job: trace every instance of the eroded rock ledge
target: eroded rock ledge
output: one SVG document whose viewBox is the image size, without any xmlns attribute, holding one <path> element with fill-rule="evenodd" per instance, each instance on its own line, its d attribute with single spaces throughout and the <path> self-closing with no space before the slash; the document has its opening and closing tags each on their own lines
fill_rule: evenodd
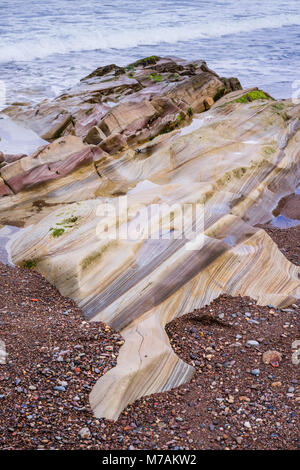
<svg viewBox="0 0 300 470">
<path fill-rule="evenodd" d="M 44 139 L 51 141 L 31 155 L 10 161 L 2 155 L 2 197 L 0 201 L 0 223 L 15 222 L 26 227 L 11 246 L 12 259 L 16 264 L 36 269 L 58 288 L 62 294 L 73 298 L 91 321 L 104 321 L 120 331 L 126 341 L 119 354 L 117 366 L 99 380 L 91 394 L 91 405 L 96 415 L 115 419 L 127 404 L 144 395 L 169 389 L 188 381 L 194 369 L 178 358 L 171 347 L 163 327 L 174 318 L 206 305 L 222 293 L 250 296 L 262 305 L 286 306 L 300 297 L 299 269 L 287 260 L 264 230 L 255 226 L 269 220 L 279 200 L 294 191 L 299 182 L 300 137 L 299 108 L 289 100 L 278 102 L 259 89 L 242 90 L 237 79 L 223 79 L 208 69 L 204 61 L 192 62 L 151 57 L 124 68 L 113 65 L 99 68 L 71 90 L 51 102 L 45 101 L 36 108 L 11 107 L 5 111 L 12 118 L 29 127 Z M 106 233 L 116 222 L 112 215 L 99 212 L 99 206 L 105 202 L 116 209 L 117 225 L 130 231 L 135 224 L 142 225 L 155 218 L 152 208 L 165 204 L 169 209 L 158 217 L 160 226 L 152 225 L 146 238 L 127 237 L 108 240 Z M 188 237 L 182 237 L 182 214 L 187 203 L 191 209 L 186 215 L 187 233 L 194 236 L 192 250 Z M 201 203 L 204 207 L 203 226 L 195 224 L 193 211 Z M 127 207 L 120 205 L 120 196 L 126 196 Z M 141 204 L 146 208 L 146 216 L 140 212 Z"/>
<path fill-rule="evenodd" d="M 53 179 L 61 178 L 83 164 L 98 160 L 101 155 L 114 154 L 154 138 L 160 134 L 166 133 L 183 125 L 186 120 L 190 120 L 193 113 L 202 112 L 210 108 L 215 100 L 232 91 L 242 88 L 237 78 L 224 79 L 220 77 L 208 68 L 204 61 L 189 62 L 153 56 L 136 62 L 123 69 L 113 64 L 99 68 L 82 80 L 80 84 L 52 101 L 46 100 L 35 107 L 27 106 L 12 106 L 4 110 L 5 114 L 32 130 L 45 140 L 52 141 L 63 136 L 78 136 L 58 141 L 56 146 L 41 148 L 31 156 L 17 155 L 7 155 L 0 157 L 0 166 L 7 163 L 7 167 L 1 170 L 0 196 L 5 196 Z"/>
</svg>

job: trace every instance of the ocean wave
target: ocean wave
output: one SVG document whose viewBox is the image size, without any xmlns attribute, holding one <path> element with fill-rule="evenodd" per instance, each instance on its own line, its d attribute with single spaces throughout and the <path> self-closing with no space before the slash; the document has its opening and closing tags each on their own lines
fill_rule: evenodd
<svg viewBox="0 0 300 470">
<path fill-rule="evenodd" d="M 72 52 L 89 51 L 94 50 L 127 49 L 145 45 L 156 45 L 164 43 L 174 44 L 178 42 L 217 37 L 228 35 L 251 32 L 262 29 L 280 28 L 284 26 L 300 25 L 300 15 L 283 14 L 268 16 L 262 18 L 237 20 L 229 22 L 220 22 L 208 23 L 200 22 L 176 26 L 135 29 L 122 30 L 102 29 L 92 30 L 88 28 L 82 29 L 70 24 L 63 25 L 63 34 L 54 32 L 48 35 L 38 35 L 34 38 L 19 40 L 15 42 L 8 41 L 0 46 L 0 62 L 21 61 L 28 61 L 49 56 L 55 54 L 66 54 Z"/>
</svg>

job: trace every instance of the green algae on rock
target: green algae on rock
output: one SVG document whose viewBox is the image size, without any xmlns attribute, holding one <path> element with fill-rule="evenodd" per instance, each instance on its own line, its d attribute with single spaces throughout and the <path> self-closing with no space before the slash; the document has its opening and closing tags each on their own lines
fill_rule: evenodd
<svg viewBox="0 0 300 470">
<path fill-rule="evenodd" d="M 264 92 L 260 90 L 254 90 L 235 100 L 240 103 L 245 103 L 258 100 L 265 100 L 272 99 L 271 97 Z"/>
</svg>

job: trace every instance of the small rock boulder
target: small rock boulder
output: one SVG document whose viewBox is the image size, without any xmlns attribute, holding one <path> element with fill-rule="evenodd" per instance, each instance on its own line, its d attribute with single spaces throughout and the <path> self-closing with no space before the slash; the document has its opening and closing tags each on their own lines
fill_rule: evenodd
<svg viewBox="0 0 300 470">
<path fill-rule="evenodd" d="M 263 353 L 262 359 L 265 364 L 269 364 L 273 366 L 274 367 L 278 367 L 282 359 L 282 357 L 281 353 L 275 350 L 269 350 Z"/>
<path fill-rule="evenodd" d="M 86 439 L 84 440 L 90 439 L 91 435 L 91 433 L 88 427 L 86 427 L 82 428 L 79 432 L 79 436 L 80 434 L 81 439 Z"/>
</svg>

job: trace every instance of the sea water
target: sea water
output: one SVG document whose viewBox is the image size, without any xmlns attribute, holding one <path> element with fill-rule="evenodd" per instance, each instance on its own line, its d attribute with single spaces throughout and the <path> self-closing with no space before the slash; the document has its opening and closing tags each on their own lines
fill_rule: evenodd
<svg viewBox="0 0 300 470">
<path fill-rule="evenodd" d="M 6 89 L 5 104 L 20 101 L 36 102 L 48 97 L 54 97 L 99 66 L 111 63 L 122 65 L 150 55 L 174 56 L 190 59 L 204 59 L 210 67 L 222 76 L 237 76 L 244 87 L 259 86 L 277 98 L 290 97 L 300 81 L 300 0 L 186 0 L 113 0 L 0 0 L 0 82 L 2 79 L 2 96 L 4 85 Z"/>
</svg>

